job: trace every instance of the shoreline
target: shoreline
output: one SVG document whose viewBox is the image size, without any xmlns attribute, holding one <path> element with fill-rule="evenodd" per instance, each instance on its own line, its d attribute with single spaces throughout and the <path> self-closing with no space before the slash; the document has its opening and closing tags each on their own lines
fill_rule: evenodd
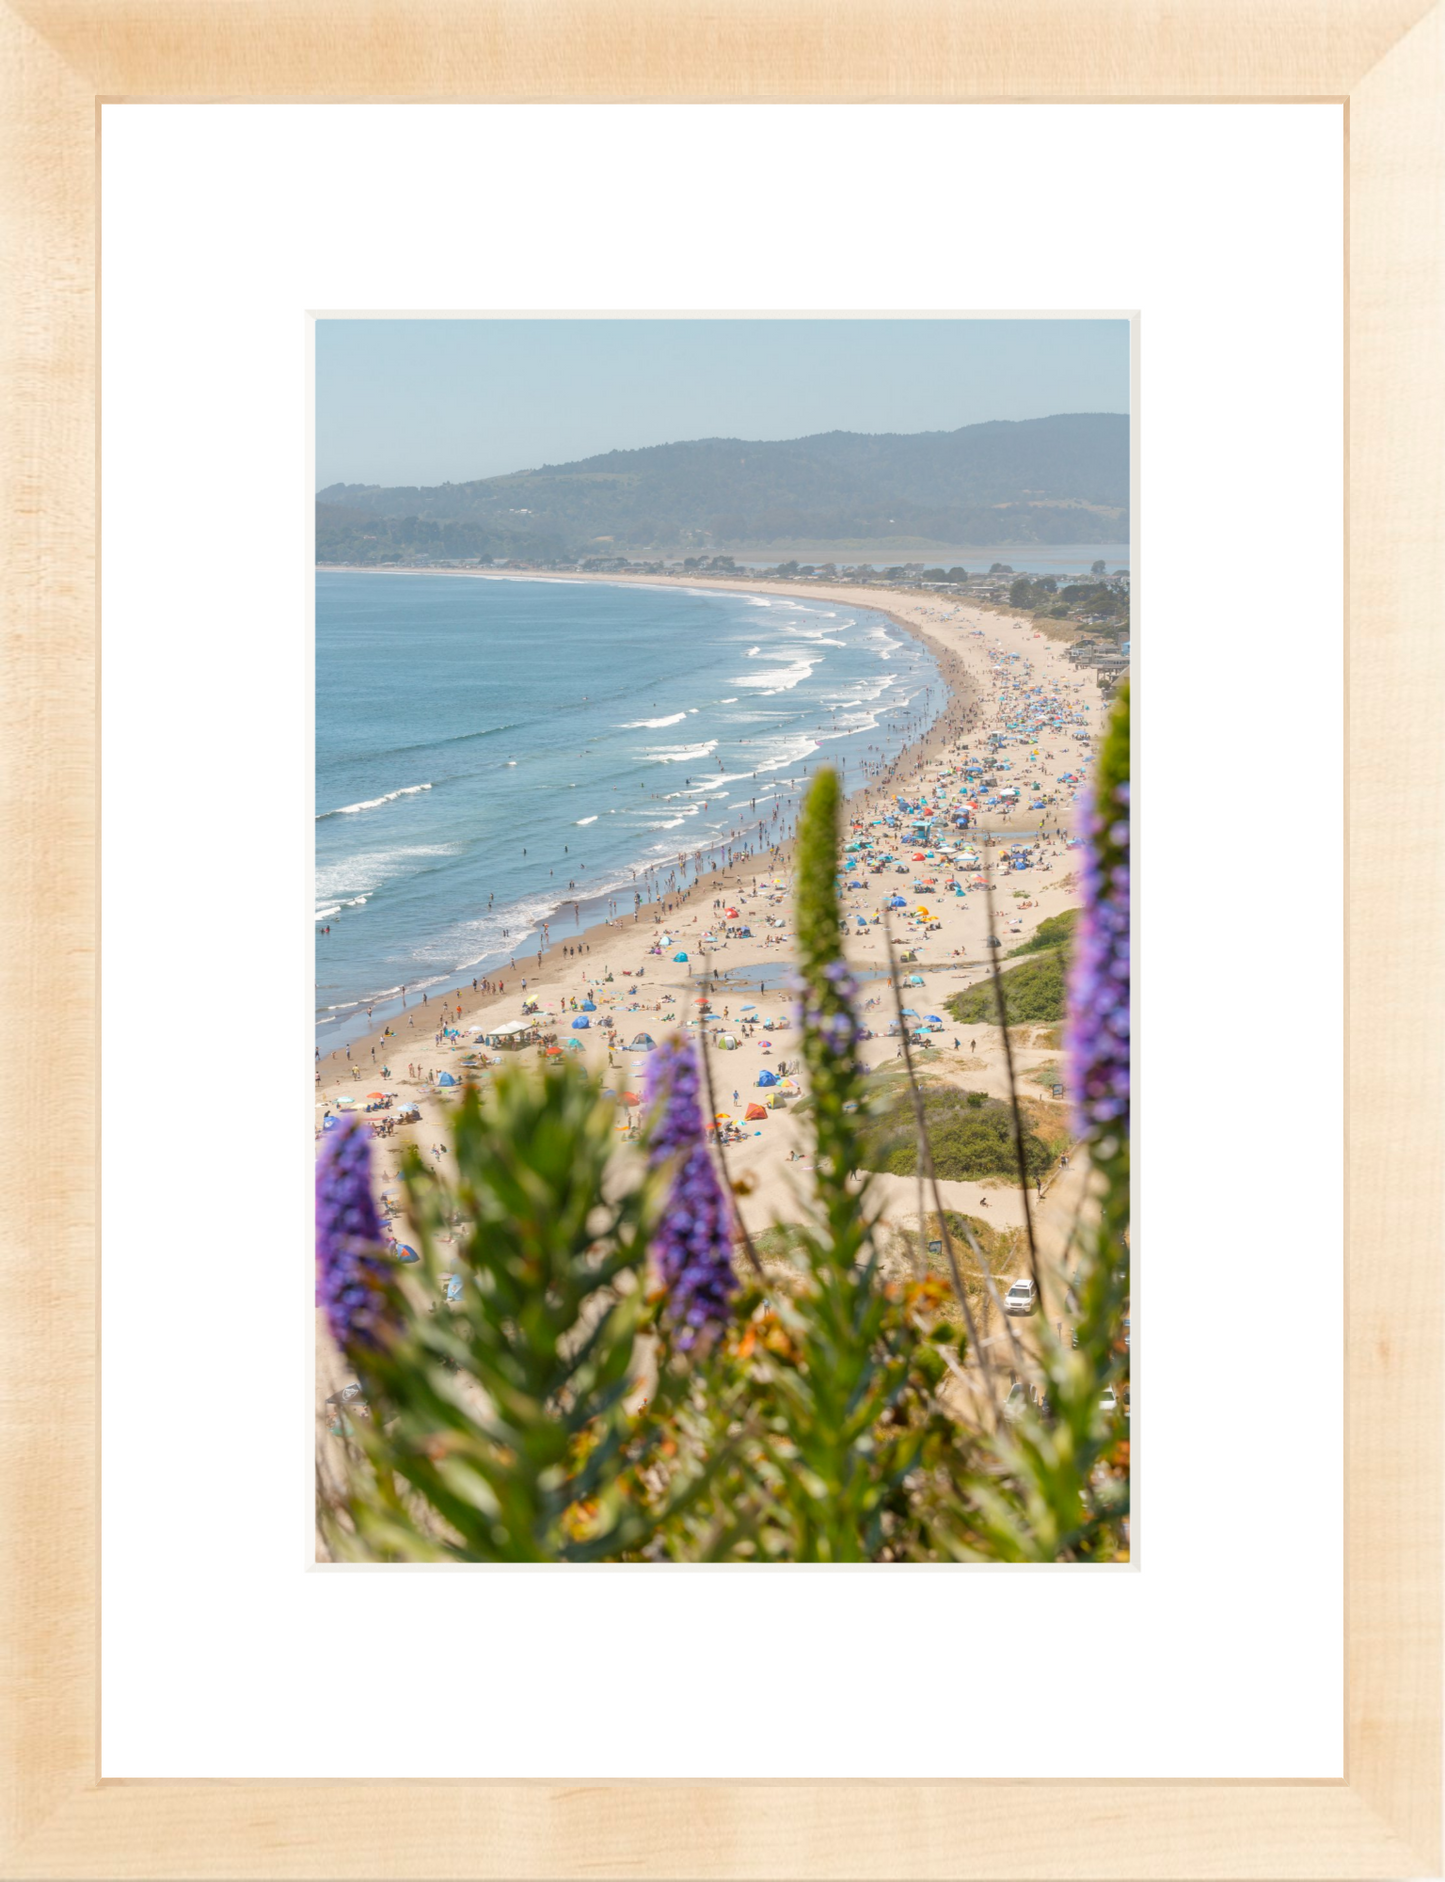
<svg viewBox="0 0 1445 1882">
<path fill-rule="evenodd" d="M 851 604 L 879 616 L 930 652 L 948 697 L 921 733 L 905 741 L 880 773 L 845 796 L 845 811 L 851 815 L 855 801 L 894 777 L 900 765 L 923 753 L 937 725 L 964 702 L 955 669 L 961 665 L 956 645 L 922 631 L 919 622 L 878 601 L 877 592 L 837 590 L 824 585 L 595 573 L 536 573 L 451 569 L 402 569 L 326 563 L 317 572 L 377 575 L 427 575 L 465 579 L 568 582 L 623 586 L 653 586 L 743 594 L 802 596 Z M 475 965 L 475 979 L 542 977 L 547 958 L 564 944 L 588 945 L 631 924 L 622 915 L 611 921 L 602 913 L 608 901 L 621 898 L 621 888 L 560 895 L 543 921 L 556 935 L 564 913 L 580 903 L 583 917 L 575 928 L 543 951 L 543 965 L 535 965 L 542 923 L 534 923 L 519 940 L 517 951 L 507 962 Z M 312 1021 L 318 1049 L 324 1046 L 334 1055 L 349 1045 L 369 1047 L 378 1041 L 387 1022 L 441 996 L 446 984 L 460 976 L 473 977 L 473 969 L 459 967 L 434 976 L 410 995 L 410 1004 L 398 991 L 355 1002 L 347 1012 Z M 795 828 L 767 851 L 719 863 L 664 899 L 639 904 L 639 917 L 677 908 L 707 884 L 721 882 L 732 872 L 771 873 L 790 868 Z M 369 1023 L 357 1025 L 364 1012 Z"/>
<path fill-rule="evenodd" d="M 395 996 L 373 1002 L 364 1027 L 340 1021 L 326 1057 L 317 1034 L 317 1069 L 371 1062 L 389 1035 L 401 1050 L 400 1031 L 405 1030 L 414 1049 L 430 1041 L 441 1012 L 463 1030 L 501 1008 L 519 1006 L 522 987 L 552 994 L 573 976 L 608 972 L 618 953 L 635 945 L 645 951 L 666 928 L 696 928 L 703 902 L 728 890 L 756 895 L 758 883 L 791 873 L 796 831 L 792 831 L 774 849 L 719 864 L 664 898 L 641 904 L 634 916 L 578 922 L 572 931 L 555 932 L 548 948 L 515 955 L 516 965 L 486 968 L 455 983 L 463 970 L 442 976 L 404 1004 Z M 880 796 L 892 797 L 908 778 L 920 775 L 958 733 L 966 715 L 984 710 L 983 673 L 966 660 L 960 634 L 1025 627 L 1025 623 L 948 598 L 921 595 L 913 605 L 900 607 L 896 595 L 818 583 L 740 583 L 726 580 L 582 573 L 547 575 L 541 579 L 630 586 L 643 585 L 802 597 L 869 609 L 930 650 L 949 696 L 922 734 L 904 744 L 881 772 L 845 795 L 844 812 L 848 822 L 867 814 Z M 326 565 L 341 573 L 417 573 L 461 579 L 528 580 L 532 575 L 444 569 L 399 571 Z M 1059 818 L 1024 812 L 987 834 L 1024 836 Z M 780 947 L 767 959 L 768 938 L 758 934 L 751 945 L 759 966 L 770 968 L 787 955 Z M 713 973 L 734 972 L 716 957 L 749 947 L 736 939 L 714 951 Z M 584 898 L 570 896 L 558 900 L 550 922 Z M 500 979 L 506 991 L 483 991 L 483 983 Z M 416 1028 L 416 1013 L 427 1014 L 427 1027 Z M 606 891 L 595 894 L 597 903 L 609 899 Z"/>
</svg>

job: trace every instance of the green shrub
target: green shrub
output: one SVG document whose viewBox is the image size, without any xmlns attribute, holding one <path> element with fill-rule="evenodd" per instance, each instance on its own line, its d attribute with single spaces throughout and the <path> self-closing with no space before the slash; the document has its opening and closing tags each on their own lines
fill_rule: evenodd
<svg viewBox="0 0 1445 1882">
<path fill-rule="evenodd" d="M 937 1175 L 946 1180 L 980 1180 L 990 1177 L 1016 1177 L 1017 1165 L 1010 1106 L 983 1093 L 940 1086 L 923 1087 L 925 1120 Z M 915 1175 L 918 1155 L 916 1121 L 910 1097 L 904 1092 L 873 1116 L 863 1139 L 863 1168 L 899 1175 Z M 1052 1159 L 1048 1148 L 1034 1131 L 1025 1129 L 1025 1159 L 1031 1176 L 1041 1173 Z"/>
<path fill-rule="evenodd" d="M 1057 949 L 1003 972 L 1001 978 L 1008 1024 L 1058 1022 L 1064 1017 L 1066 996 L 1066 955 Z M 996 991 L 991 977 L 973 987 L 948 997 L 945 1009 L 962 1025 L 999 1024 Z"/>
<path fill-rule="evenodd" d="M 1042 952 L 1058 947 L 1067 947 L 1071 940 L 1076 923 L 1081 911 L 1075 908 L 1047 917 L 1041 922 L 1033 935 L 1019 946 L 1008 951 L 1008 958 Z"/>
</svg>

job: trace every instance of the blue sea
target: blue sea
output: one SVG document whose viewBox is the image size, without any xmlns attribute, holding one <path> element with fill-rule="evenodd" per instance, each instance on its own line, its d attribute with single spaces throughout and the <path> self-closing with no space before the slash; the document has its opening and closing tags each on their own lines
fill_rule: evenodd
<svg viewBox="0 0 1445 1882">
<path fill-rule="evenodd" d="M 535 954 L 543 921 L 556 942 L 610 913 L 621 914 L 712 864 L 788 835 L 810 770 L 823 761 L 840 766 L 849 789 L 933 721 L 948 696 L 932 654 L 878 613 L 812 599 L 536 578 L 341 572 L 316 572 L 316 1005 L 319 1034 L 333 1046 L 360 1033 L 412 995 Z"/>
</svg>

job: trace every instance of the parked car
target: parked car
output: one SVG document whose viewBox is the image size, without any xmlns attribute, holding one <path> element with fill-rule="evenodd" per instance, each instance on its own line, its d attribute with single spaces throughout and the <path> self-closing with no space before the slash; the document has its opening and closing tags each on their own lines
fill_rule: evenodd
<svg viewBox="0 0 1445 1882">
<path fill-rule="evenodd" d="M 1010 1287 L 1004 1299 L 1005 1311 L 1010 1314 L 1030 1314 L 1037 1310 L 1038 1302 L 1038 1291 L 1033 1280 L 1026 1277 L 1015 1281 Z"/>
<path fill-rule="evenodd" d="M 1111 1415 L 1118 1410 L 1117 1394 L 1112 1386 L 1106 1386 L 1100 1398 L 1100 1408 L 1107 1414 Z"/>
</svg>

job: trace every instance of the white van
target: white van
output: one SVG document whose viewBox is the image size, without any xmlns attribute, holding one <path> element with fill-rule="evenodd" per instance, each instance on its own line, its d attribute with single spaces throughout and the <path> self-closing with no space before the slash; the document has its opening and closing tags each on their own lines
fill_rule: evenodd
<svg viewBox="0 0 1445 1882">
<path fill-rule="evenodd" d="M 1032 1314 L 1038 1306 L 1038 1291 L 1033 1280 L 1029 1278 L 1023 1278 L 1014 1282 L 1009 1289 L 1004 1300 L 1005 1311 L 1010 1314 Z"/>
</svg>

